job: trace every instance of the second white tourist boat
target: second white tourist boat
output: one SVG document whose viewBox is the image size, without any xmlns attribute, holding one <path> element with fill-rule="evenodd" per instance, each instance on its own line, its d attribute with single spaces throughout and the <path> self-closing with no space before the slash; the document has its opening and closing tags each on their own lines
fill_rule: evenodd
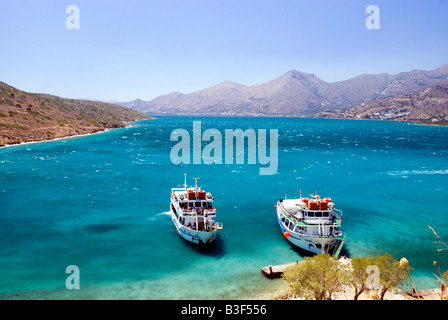
<svg viewBox="0 0 448 320">
<path fill-rule="evenodd" d="M 334 208 L 334 204 L 330 198 L 322 198 L 316 193 L 309 198 L 289 199 L 280 199 L 275 206 L 277 213 L 278 222 L 285 238 L 294 245 L 315 254 L 330 253 L 338 256 L 345 241 L 345 233 L 341 231 L 342 217 L 342 211 Z"/>
<path fill-rule="evenodd" d="M 202 245 L 211 243 L 215 240 L 218 230 L 221 230 L 223 227 L 222 223 L 215 221 L 216 213 L 216 209 L 213 205 L 214 199 L 210 193 L 207 193 L 197 185 L 198 178 L 195 178 L 195 187 L 187 187 L 186 178 L 186 173 L 184 185 L 171 189 L 171 195 L 170 212 L 173 223 L 177 232 L 186 240 L 190 242 Z"/>
</svg>

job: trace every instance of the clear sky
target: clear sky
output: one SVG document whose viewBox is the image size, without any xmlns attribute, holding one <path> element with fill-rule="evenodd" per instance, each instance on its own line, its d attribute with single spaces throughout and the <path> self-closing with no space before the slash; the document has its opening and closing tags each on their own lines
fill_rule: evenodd
<svg viewBox="0 0 448 320">
<path fill-rule="evenodd" d="M 228 79 L 246 85 L 259 84 L 273 79 L 292 69 L 314 74 L 328 82 L 340 81 L 365 73 L 396 73 L 416 69 L 431 70 L 448 63 L 448 0 L 181 0 L 0 0 L 0 80 L 25 91 L 47 93 L 69 98 L 87 98 L 111 101 L 129 101 L 137 98 L 151 100 L 159 95 L 176 91 L 188 93 L 215 85 Z M 367 5 L 374 4 L 380 9 L 380 30 L 370 30 L 365 27 Z M 80 28 L 71 30 L 66 27 L 66 7 L 75 4 L 80 10 Z"/>
</svg>

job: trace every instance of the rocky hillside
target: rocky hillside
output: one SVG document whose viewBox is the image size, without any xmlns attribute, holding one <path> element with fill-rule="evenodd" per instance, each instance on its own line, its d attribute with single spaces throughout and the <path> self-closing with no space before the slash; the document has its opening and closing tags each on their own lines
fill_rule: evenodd
<svg viewBox="0 0 448 320">
<path fill-rule="evenodd" d="M 379 74 L 364 74 L 348 80 L 332 83 L 321 80 L 317 76 L 293 70 L 269 82 L 252 86 L 246 86 L 229 81 L 224 82 L 213 87 L 188 94 L 176 92 L 160 96 L 151 101 L 147 102 L 140 100 L 119 104 L 148 114 L 196 114 L 229 115 L 278 116 L 308 116 L 324 110 L 344 110 L 350 107 L 378 99 L 408 93 L 440 84 L 448 81 L 448 64 L 431 71 L 417 70 L 391 75 L 385 73 Z"/>
<path fill-rule="evenodd" d="M 363 119 L 386 120 L 399 120 L 416 121 L 440 124 L 446 124 L 448 121 L 448 81 L 446 83 L 410 93 L 363 103 L 361 105 L 353 107 L 341 112 L 337 111 L 328 110 L 318 113 L 315 117 L 336 118 L 348 118 Z"/>
<path fill-rule="evenodd" d="M 66 99 L 50 95 L 25 93 L 0 81 L 0 146 L 24 142 L 47 140 L 56 138 L 97 132 L 110 128 L 124 127 L 123 122 L 132 121 L 140 119 L 150 119 L 150 117 L 139 112 L 109 103 L 80 100 Z"/>
</svg>

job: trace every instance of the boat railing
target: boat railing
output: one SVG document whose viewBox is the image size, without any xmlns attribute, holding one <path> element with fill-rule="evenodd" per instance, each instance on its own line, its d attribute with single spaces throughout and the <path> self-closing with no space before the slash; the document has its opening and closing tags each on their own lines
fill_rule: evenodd
<svg viewBox="0 0 448 320">
<path fill-rule="evenodd" d="M 174 204 L 176 208 L 180 210 L 184 213 L 189 214 L 202 216 L 203 215 L 212 215 L 216 214 L 216 208 L 212 207 L 213 208 L 206 208 L 188 207 L 186 208 L 181 205 L 182 204 L 177 201 L 175 201 Z"/>
<path fill-rule="evenodd" d="M 316 236 L 327 237 L 337 237 L 343 235 L 341 228 L 340 230 L 341 224 L 337 221 L 341 216 L 343 211 L 336 209 L 332 209 L 338 211 L 334 213 L 335 218 L 331 219 L 324 219 L 321 217 L 317 217 L 307 218 L 302 221 L 306 224 L 297 224 L 295 220 L 291 225 L 287 224 L 286 227 L 290 230 L 297 233 L 304 235 Z M 279 207 L 289 218 L 294 219 L 294 215 L 286 209 L 284 205 L 279 201 Z M 304 229 L 301 228 L 306 228 L 306 232 Z"/>
<path fill-rule="evenodd" d="M 187 225 L 185 225 L 188 229 L 196 231 L 204 231 L 208 232 L 218 230 L 222 230 L 223 228 L 223 223 L 221 222 L 215 222 L 212 224 L 211 225 L 210 221 L 206 221 L 205 223 L 201 221 L 202 222 L 196 222 L 190 223 Z"/>
<path fill-rule="evenodd" d="M 188 208 L 190 209 L 185 209 L 181 208 L 184 213 L 196 215 L 200 216 L 207 215 L 212 215 L 216 214 L 216 209 L 206 209 L 202 210 L 198 209 L 194 209 Z"/>
<path fill-rule="evenodd" d="M 282 202 L 278 201 L 280 202 L 278 202 L 281 209 L 284 213 L 287 213 L 285 214 L 292 218 L 293 216 L 293 214 L 288 211 L 285 207 Z"/>
<path fill-rule="evenodd" d="M 306 227 L 306 231 L 300 228 L 301 227 L 297 225 L 293 228 L 295 229 L 288 228 L 291 230 L 302 235 L 314 236 L 327 237 L 335 237 L 343 235 L 343 231 L 339 229 L 340 225 L 332 224 L 334 225 L 324 224 L 314 224 L 312 225 L 307 225 Z"/>
<path fill-rule="evenodd" d="M 341 219 L 342 217 L 342 210 L 333 208 L 333 210 L 334 214 L 337 219 Z"/>
<path fill-rule="evenodd" d="M 311 226 L 318 225 L 323 225 L 331 227 L 339 227 L 341 224 L 337 221 L 333 220 L 329 220 L 314 218 L 308 218 L 303 220 L 304 224 L 307 225 Z"/>
<path fill-rule="evenodd" d="M 332 208 L 332 212 L 335 218 L 331 218 L 331 215 L 326 219 L 322 217 L 310 217 L 305 215 L 302 220 L 306 223 L 317 224 L 323 224 L 331 226 L 340 226 L 340 223 L 334 221 L 336 220 L 340 220 L 342 216 L 342 210 Z M 286 214 L 289 218 L 294 219 L 296 218 L 295 214 L 292 213 L 288 211 L 285 207 L 282 202 L 279 202 L 280 209 Z M 312 210 L 310 211 L 313 212 L 319 212 L 319 210 Z M 311 210 L 305 211 L 307 212 Z"/>
<path fill-rule="evenodd" d="M 210 214 L 214 214 L 216 213 L 216 209 L 206 209 L 201 208 L 197 209 L 192 209 L 191 212 L 199 216 L 209 215 Z"/>
</svg>

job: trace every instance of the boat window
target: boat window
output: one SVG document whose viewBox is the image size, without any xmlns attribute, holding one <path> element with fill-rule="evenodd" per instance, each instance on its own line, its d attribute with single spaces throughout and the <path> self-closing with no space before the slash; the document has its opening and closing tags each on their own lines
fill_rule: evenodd
<svg viewBox="0 0 448 320">
<path fill-rule="evenodd" d="M 322 212 L 315 212 L 315 217 L 322 217 Z"/>
<path fill-rule="evenodd" d="M 329 217 L 329 212 L 327 211 L 325 212 L 323 212 L 323 217 Z"/>
<path fill-rule="evenodd" d="M 201 202 L 195 202 L 195 207 L 201 207 Z"/>
<path fill-rule="evenodd" d="M 308 211 L 308 217 L 314 217 L 314 212 L 312 212 Z"/>
</svg>

